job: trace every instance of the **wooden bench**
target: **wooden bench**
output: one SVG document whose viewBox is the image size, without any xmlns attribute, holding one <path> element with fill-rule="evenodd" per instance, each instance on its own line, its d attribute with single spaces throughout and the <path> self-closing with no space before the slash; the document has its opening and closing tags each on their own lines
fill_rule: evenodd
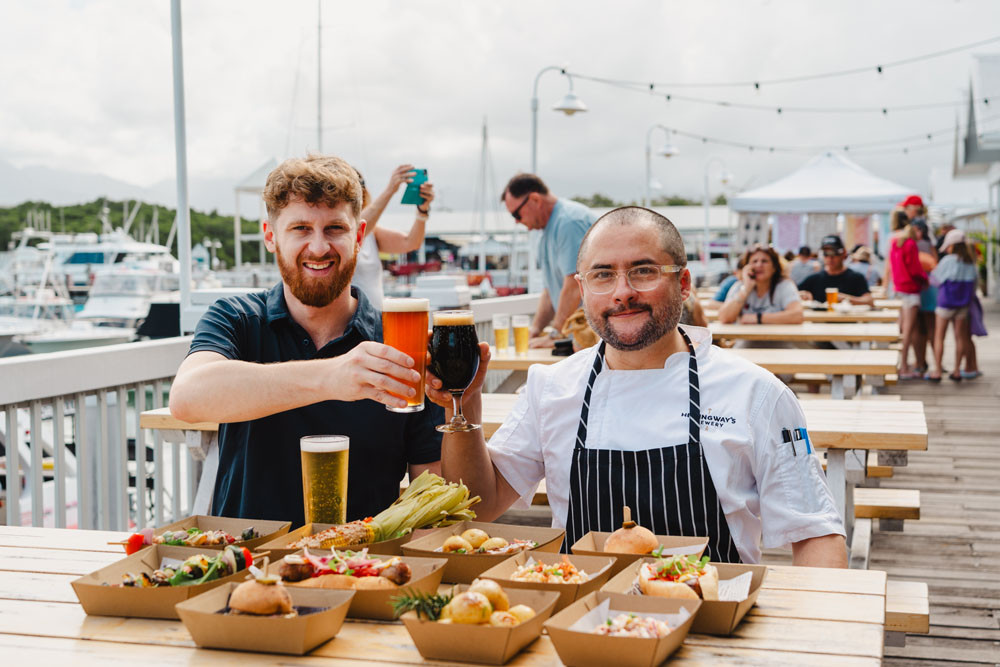
<svg viewBox="0 0 1000 667">
<path fill-rule="evenodd" d="M 891 478 L 893 475 L 893 467 L 886 465 L 880 465 L 877 452 L 869 451 L 866 460 L 866 477 L 871 478 Z M 824 471 L 826 470 L 826 453 L 822 451 L 819 455 L 821 459 Z"/>
<path fill-rule="evenodd" d="M 928 586 L 925 582 L 896 581 L 889 579 L 887 583 L 885 621 L 885 644 L 889 646 L 904 646 L 906 634 L 929 634 L 929 599 Z"/>
<path fill-rule="evenodd" d="M 849 566 L 853 569 L 867 569 L 871 547 L 872 519 L 878 519 L 880 530 L 891 531 L 902 531 L 904 519 L 920 519 L 920 490 L 856 487 L 853 492 L 854 515 L 855 519 L 851 537 Z"/>
</svg>

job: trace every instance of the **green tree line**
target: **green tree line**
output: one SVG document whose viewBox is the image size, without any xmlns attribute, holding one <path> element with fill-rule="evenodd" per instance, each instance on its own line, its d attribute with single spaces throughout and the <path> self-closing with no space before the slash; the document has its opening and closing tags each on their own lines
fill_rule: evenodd
<svg viewBox="0 0 1000 667">
<path fill-rule="evenodd" d="M 28 201 L 14 207 L 0 209 L 0 249 L 7 249 L 14 232 L 26 227 L 32 211 L 49 216 L 52 231 L 72 233 L 85 232 L 102 232 L 100 213 L 104 205 L 108 205 L 110 225 L 114 228 L 122 227 L 124 220 L 123 202 L 100 198 L 90 202 L 69 206 L 57 207 L 46 202 Z M 191 209 L 192 245 L 203 242 L 206 237 L 220 241 L 222 246 L 217 252 L 217 257 L 229 267 L 233 265 L 234 249 L 233 216 L 219 214 L 215 209 L 209 213 Z M 153 216 L 153 209 L 157 209 L 160 244 L 165 244 L 176 214 L 176 209 L 143 203 L 130 228 L 130 234 L 138 240 L 145 240 L 139 234 L 149 231 Z M 244 233 L 256 233 L 259 229 L 259 220 L 243 219 L 241 227 Z M 257 259 L 256 243 L 243 243 L 243 257 Z M 177 240 L 175 236 L 170 250 L 177 257 Z M 135 202 L 129 202 L 129 209 L 135 206 Z"/>
<path fill-rule="evenodd" d="M 642 203 L 638 201 L 617 201 L 612 198 L 600 193 L 595 193 L 590 196 L 575 196 L 570 199 L 592 208 L 612 208 L 622 206 L 636 206 Z M 651 200 L 651 205 L 655 207 L 676 206 L 702 206 L 702 201 L 689 199 L 676 195 L 656 197 Z M 724 194 L 720 194 L 712 201 L 712 205 L 724 206 L 728 203 Z"/>
</svg>

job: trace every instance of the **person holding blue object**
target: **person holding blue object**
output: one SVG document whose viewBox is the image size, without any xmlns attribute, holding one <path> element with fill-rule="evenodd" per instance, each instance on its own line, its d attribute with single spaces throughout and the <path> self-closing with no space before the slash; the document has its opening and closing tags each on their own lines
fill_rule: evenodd
<svg viewBox="0 0 1000 667">
<path fill-rule="evenodd" d="M 964 232 L 954 229 L 947 233 L 941 247 L 941 252 L 946 253 L 931 274 L 931 284 L 938 286 L 936 314 L 936 322 L 933 344 L 936 372 L 929 372 L 925 379 L 935 382 L 940 382 L 943 370 L 942 363 L 944 340 L 949 323 L 954 323 L 955 348 L 956 356 L 954 369 L 948 378 L 954 381 L 960 381 L 967 376 L 960 371 L 963 357 L 975 358 L 974 352 L 970 356 L 968 346 L 974 346 L 969 331 L 969 309 L 974 299 L 978 277 L 974 260 L 966 243 Z M 968 377 L 978 377 L 978 369 L 967 369 Z"/>
<path fill-rule="evenodd" d="M 577 253 L 584 236 L 597 217 L 588 207 L 568 199 L 556 197 L 539 177 L 533 174 L 521 173 L 512 177 L 504 189 L 501 199 L 514 220 L 531 230 L 543 230 L 538 247 L 538 255 L 545 285 L 530 330 L 530 347 L 554 347 L 552 336 L 542 336 L 543 331 L 550 326 L 557 337 L 565 320 L 579 308 L 581 301 L 581 291 L 574 277 Z"/>
</svg>

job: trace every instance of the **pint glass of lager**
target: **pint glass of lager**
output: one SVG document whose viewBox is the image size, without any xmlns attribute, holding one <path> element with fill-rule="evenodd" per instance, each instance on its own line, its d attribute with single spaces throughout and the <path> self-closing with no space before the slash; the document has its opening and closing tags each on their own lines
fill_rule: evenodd
<svg viewBox="0 0 1000 667">
<path fill-rule="evenodd" d="M 341 524 L 346 522 L 347 489 L 348 485 L 349 437 L 336 435 L 302 436 L 300 443 L 305 522 Z"/>
<path fill-rule="evenodd" d="M 826 288 L 825 291 L 826 298 L 827 310 L 834 310 L 834 306 L 838 303 L 839 297 L 839 290 L 836 288 Z"/>
<path fill-rule="evenodd" d="M 521 355 L 526 355 L 529 348 L 530 333 L 531 317 L 527 315 L 514 315 L 512 321 L 515 350 L 516 354 Z"/>
<path fill-rule="evenodd" d="M 386 406 L 388 410 L 396 412 L 414 412 L 424 410 L 424 376 L 428 337 L 428 322 L 429 300 L 422 298 L 384 298 L 383 303 L 383 342 L 388 345 L 410 356 L 414 361 L 413 369 L 420 374 L 420 379 L 414 383 L 405 383 L 414 388 L 417 392 L 413 397 L 397 396 L 406 400 L 408 404 L 402 408 Z"/>
<path fill-rule="evenodd" d="M 496 349 L 499 354 L 506 354 L 508 348 L 510 343 L 509 335 L 510 323 L 510 316 L 505 314 L 495 314 L 492 323 Z"/>
<path fill-rule="evenodd" d="M 479 429 L 480 425 L 468 423 L 462 413 L 462 398 L 465 390 L 476 376 L 480 362 L 480 353 L 473 312 L 468 310 L 437 311 L 433 315 L 433 327 L 430 344 L 431 365 L 429 370 L 442 381 L 442 389 L 451 393 L 453 401 L 453 418 L 448 424 L 436 426 L 437 430 L 443 432 L 459 432 Z"/>
</svg>

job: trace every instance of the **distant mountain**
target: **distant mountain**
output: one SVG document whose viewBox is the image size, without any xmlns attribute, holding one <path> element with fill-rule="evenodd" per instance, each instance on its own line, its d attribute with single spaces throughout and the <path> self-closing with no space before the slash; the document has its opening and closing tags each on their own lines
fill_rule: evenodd
<svg viewBox="0 0 1000 667">
<path fill-rule="evenodd" d="M 46 201 L 58 206 L 77 204 L 104 197 L 114 200 L 137 199 L 170 207 L 176 207 L 176 186 L 172 178 L 146 188 L 100 174 L 68 171 L 39 166 L 16 167 L 0 158 L 0 207 L 15 206 L 26 201 Z M 231 215 L 234 210 L 235 199 L 233 189 L 237 179 L 201 179 L 189 178 L 189 195 L 191 207 L 206 211 L 218 210 L 220 214 Z M 248 196 L 241 200 L 241 214 L 257 217 L 258 209 Z"/>
</svg>

